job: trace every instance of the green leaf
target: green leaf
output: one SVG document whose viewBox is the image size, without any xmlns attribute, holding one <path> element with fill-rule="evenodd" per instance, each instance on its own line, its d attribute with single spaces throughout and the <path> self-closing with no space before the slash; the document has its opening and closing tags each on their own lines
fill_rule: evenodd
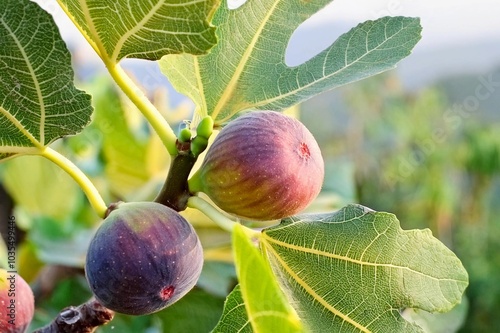
<svg viewBox="0 0 500 333">
<path fill-rule="evenodd" d="M 34 3 L 26 0 L 1 0 L 0 6 L 0 159 L 19 154 L 35 154 L 59 137 L 78 133 L 89 123 L 92 110 L 90 96 L 74 87 L 70 55 L 51 16 Z"/>
<path fill-rule="evenodd" d="M 302 215 L 285 219 L 280 225 L 264 230 L 261 244 L 282 286 L 308 329 L 315 332 L 423 332 L 420 328 L 401 318 L 400 311 L 406 308 L 416 308 L 431 312 L 445 312 L 460 302 L 464 290 L 468 284 L 468 275 L 458 258 L 431 234 L 430 229 L 402 231 L 394 214 L 375 212 L 360 205 L 350 205 L 334 213 Z"/>
<path fill-rule="evenodd" d="M 252 327 L 250 323 L 243 299 L 240 285 L 237 285 L 233 290 L 227 297 L 225 302 L 222 316 L 217 326 L 213 329 L 212 333 L 234 332 L 245 333 L 253 333 Z"/>
<path fill-rule="evenodd" d="M 134 1 L 117 0 L 58 0 L 61 5 L 70 18 L 81 31 L 102 59 L 109 63 L 114 64 L 125 58 L 134 58 L 156 60 L 167 54 L 185 53 L 196 54 L 206 53 L 217 41 L 215 34 L 215 29 L 209 22 L 220 0 L 183 1 L 179 0 L 147 1 L 143 0 Z"/>
<path fill-rule="evenodd" d="M 261 332 L 302 332 L 301 324 L 296 314 L 288 304 L 268 264 L 257 247 L 252 243 L 243 226 L 236 224 L 233 233 L 234 254 L 241 295 L 244 302 L 243 306 L 238 298 L 234 298 L 238 294 L 232 295 L 233 299 L 226 302 L 226 308 L 233 306 L 236 302 L 238 307 L 242 306 L 245 310 L 246 321 L 234 318 L 234 314 L 223 313 L 221 320 L 214 332 L 234 332 L 242 330 L 256 333 Z"/>
<path fill-rule="evenodd" d="M 211 115 L 218 125 L 230 119 L 238 112 L 250 109 L 267 110 L 282 110 L 329 89 L 374 75 L 394 67 L 396 63 L 408 55 L 420 38 L 421 27 L 417 18 L 387 17 L 363 23 L 343 35 L 328 48 L 308 61 L 298 66 L 288 67 L 285 63 L 285 53 L 289 39 L 297 27 L 313 14 L 330 2 L 329 0 L 313 1 L 290 0 L 286 1 L 271 0 L 257 1 L 250 0 L 235 10 L 229 10 L 226 5 L 221 5 L 215 15 L 213 21 L 217 28 L 219 43 L 205 56 L 179 55 L 169 55 L 160 61 L 161 70 L 169 79 L 177 90 L 191 98 L 196 103 L 200 116 Z"/>
</svg>

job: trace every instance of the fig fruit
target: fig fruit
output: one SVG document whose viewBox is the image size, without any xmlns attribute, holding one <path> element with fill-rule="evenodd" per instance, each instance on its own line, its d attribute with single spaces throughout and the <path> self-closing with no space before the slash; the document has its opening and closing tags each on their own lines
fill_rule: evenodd
<svg viewBox="0 0 500 333">
<path fill-rule="evenodd" d="M 87 254 L 85 268 L 87 280 L 95 297 L 103 306 L 120 313 L 134 315 L 143 315 L 156 312 L 174 303 L 194 287 L 200 275 L 203 264 L 203 251 L 198 236 L 193 228 L 179 213 L 161 204 L 153 202 L 135 202 L 133 203 L 118 203 L 107 216 L 91 241 Z"/>
<path fill-rule="evenodd" d="M 312 134 L 300 121 L 273 111 L 258 111 L 248 113 L 234 120 L 221 130 L 209 149 L 200 168 L 189 181 L 189 188 L 192 193 L 202 192 L 208 195 L 213 202 L 223 210 L 238 217 L 253 220 L 268 220 L 279 219 L 293 215 L 301 211 L 313 201 L 320 191 L 324 177 L 324 164 L 320 149 Z"/>
<path fill-rule="evenodd" d="M 27 282 L 22 277 L 15 273 L 11 273 L 4 269 L 0 269 L 0 332 L 5 333 L 22 333 L 26 331 L 34 315 L 34 297 L 31 289 Z"/>
</svg>

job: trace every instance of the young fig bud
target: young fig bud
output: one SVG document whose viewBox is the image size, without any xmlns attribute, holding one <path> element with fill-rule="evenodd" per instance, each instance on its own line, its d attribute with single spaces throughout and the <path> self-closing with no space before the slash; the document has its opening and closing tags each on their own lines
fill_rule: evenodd
<svg viewBox="0 0 500 333">
<path fill-rule="evenodd" d="M 196 157 L 200 155 L 206 148 L 208 145 L 208 139 L 202 136 L 196 136 L 191 143 L 191 153 Z"/>
<path fill-rule="evenodd" d="M 189 128 L 183 128 L 180 132 L 178 138 L 179 141 L 185 143 L 185 142 L 189 142 L 191 139 L 191 132 Z"/>
<path fill-rule="evenodd" d="M 205 192 L 222 210 L 239 217 L 254 220 L 266 220 L 279 219 L 299 213 L 314 200 L 320 191 L 324 177 L 324 165 L 319 146 L 310 132 L 302 123 L 295 119 L 274 111 L 258 111 L 248 113 L 236 119 L 223 128 L 209 149 L 201 167 L 189 181 L 190 192 Z"/>
<path fill-rule="evenodd" d="M 209 116 L 207 116 L 202 119 L 198 125 L 196 130 L 197 134 L 197 136 L 202 137 L 208 140 L 213 132 L 213 128 L 214 124 L 213 119 Z"/>
</svg>

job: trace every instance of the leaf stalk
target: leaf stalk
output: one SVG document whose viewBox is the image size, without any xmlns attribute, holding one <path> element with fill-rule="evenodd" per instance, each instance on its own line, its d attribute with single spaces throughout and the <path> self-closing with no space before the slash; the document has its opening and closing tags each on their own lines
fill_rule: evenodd
<svg viewBox="0 0 500 333">
<path fill-rule="evenodd" d="M 74 179 L 81 188 L 87 197 L 93 209 L 99 217 L 104 218 L 107 210 L 107 206 L 97 189 L 87 176 L 74 164 L 68 159 L 56 151 L 49 147 L 46 147 L 41 151 L 40 155 L 46 158 L 56 164 Z"/>
<path fill-rule="evenodd" d="M 108 63 L 104 62 L 110 74 L 116 83 L 127 96 L 138 108 L 151 125 L 159 137 L 171 156 L 177 155 L 176 142 L 177 138 L 173 130 L 166 120 L 131 78 L 126 73 L 120 65 L 115 63 Z"/>
</svg>

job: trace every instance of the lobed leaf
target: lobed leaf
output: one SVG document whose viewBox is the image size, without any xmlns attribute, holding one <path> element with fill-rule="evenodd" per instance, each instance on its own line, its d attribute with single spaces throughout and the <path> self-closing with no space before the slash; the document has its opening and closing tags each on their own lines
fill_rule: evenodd
<svg viewBox="0 0 500 333">
<path fill-rule="evenodd" d="M 102 59 L 112 64 L 118 63 L 122 58 L 134 58 L 156 60 L 167 54 L 180 53 L 204 54 L 217 42 L 213 26 L 209 22 L 215 9 L 219 5 L 219 0 L 197 0 L 193 1 L 171 0 L 139 1 L 117 0 L 57 0 L 74 23 L 83 33 Z"/>
<path fill-rule="evenodd" d="M 177 90 L 191 98 L 196 103 L 200 116 L 211 115 L 218 126 L 242 111 L 251 109 L 264 110 L 282 110 L 329 89 L 374 75 L 394 67 L 396 63 L 408 55 L 420 38 L 420 28 L 419 19 L 402 17 L 386 17 L 373 21 L 364 22 L 343 35 L 328 48 L 310 60 L 298 66 L 288 67 L 285 63 L 285 53 L 289 39 L 297 27 L 313 14 L 328 4 L 330 0 L 307 1 L 295 0 L 267 0 L 261 1 L 249 0 L 237 9 L 231 10 L 225 5 L 221 5 L 214 16 L 213 22 L 217 27 L 218 43 L 209 54 L 201 56 L 185 55 L 170 55 L 161 59 L 160 66 Z"/>
<path fill-rule="evenodd" d="M 306 328 L 313 332 L 422 332 L 421 328 L 404 320 L 399 313 L 406 308 L 416 308 L 431 312 L 446 312 L 459 303 L 468 284 L 468 275 L 458 258 L 430 233 L 430 229 L 403 231 L 394 215 L 370 210 L 360 205 L 349 205 L 335 213 L 303 215 L 286 219 L 279 225 L 263 231 L 261 246 L 266 253 L 272 268 Z"/>
<path fill-rule="evenodd" d="M 70 55 L 51 16 L 36 4 L 27 0 L 1 0 L 0 5 L 0 160 L 18 154 L 35 154 L 59 137 L 78 133 L 89 123 L 92 110 L 90 96 L 75 88 L 73 81 L 74 74 L 71 65 Z"/>
</svg>

